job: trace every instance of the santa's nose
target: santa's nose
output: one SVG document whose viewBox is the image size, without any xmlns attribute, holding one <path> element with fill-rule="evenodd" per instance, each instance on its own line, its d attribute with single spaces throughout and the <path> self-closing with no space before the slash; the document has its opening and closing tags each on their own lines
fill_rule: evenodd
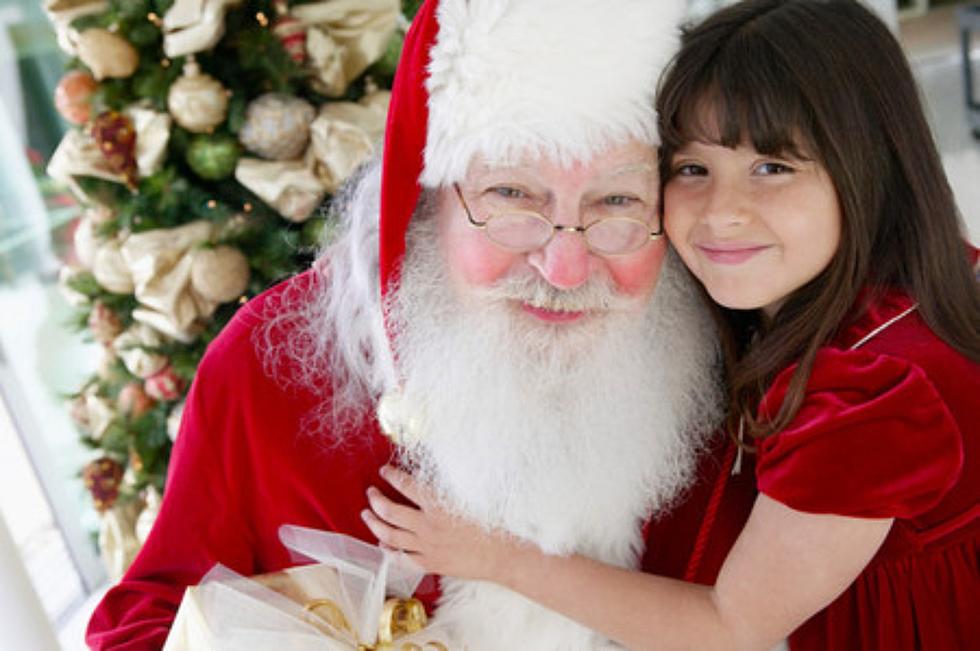
<svg viewBox="0 0 980 651">
<path fill-rule="evenodd" d="M 557 288 L 565 290 L 577 288 L 586 282 L 592 270 L 593 257 L 589 251 L 581 234 L 577 232 L 557 232 L 546 246 L 529 254 L 528 261 L 548 283 Z"/>
</svg>

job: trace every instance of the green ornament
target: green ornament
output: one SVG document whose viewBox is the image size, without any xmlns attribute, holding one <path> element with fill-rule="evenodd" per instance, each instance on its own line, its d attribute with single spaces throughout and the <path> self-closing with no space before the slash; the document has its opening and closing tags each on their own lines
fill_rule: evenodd
<svg viewBox="0 0 980 651">
<path fill-rule="evenodd" d="M 186 160 L 193 171 L 200 177 L 207 180 L 216 181 L 226 178 L 233 173 L 240 155 L 240 149 L 237 139 L 227 134 L 199 135 L 193 138 L 185 154 Z"/>
</svg>

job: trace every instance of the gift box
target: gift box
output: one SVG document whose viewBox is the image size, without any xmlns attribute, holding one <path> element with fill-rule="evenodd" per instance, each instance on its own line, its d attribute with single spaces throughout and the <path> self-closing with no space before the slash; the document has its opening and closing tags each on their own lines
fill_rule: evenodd
<svg viewBox="0 0 980 651">
<path fill-rule="evenodd" d="M 411 597 L 425 573 L 404 554 L 380 548 L 340 534 L 287 525 L 278 534 L 297 562 L 313 562 L 268 574 L 246 578 L 221 565 L 215 566 L 197 586 L 187 588 L 163 651 L 269 650 L 286 651 L 453 651 L 464 648 L 452 639 L 451 626 L 444 622 L 428 623 L 423 605 Z"/>
</svg>

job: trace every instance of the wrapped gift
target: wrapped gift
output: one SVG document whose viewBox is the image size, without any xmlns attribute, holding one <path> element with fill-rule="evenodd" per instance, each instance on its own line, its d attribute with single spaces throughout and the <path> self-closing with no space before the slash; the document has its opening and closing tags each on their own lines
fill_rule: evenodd
<svg viewBox="0 0 980 651">
<path fill-rule="evenodd" d="M 298 562 L 310 561 L 314 563 L 250 578 L 243 577 L 220 565 L 211 570 L 198 585 L 187 589 L 163 651 L 199 651 L 275 649 L 279 651 L 447 651 L 464 648 L 452 640 L 450 626 L 444 622 L 428 623 L 422 603 L 411 597 L 425 573 L 405 555 L 380 548 L 340 534 L 287 525 L 280 528 L 280 538 Z"/>
</svg>

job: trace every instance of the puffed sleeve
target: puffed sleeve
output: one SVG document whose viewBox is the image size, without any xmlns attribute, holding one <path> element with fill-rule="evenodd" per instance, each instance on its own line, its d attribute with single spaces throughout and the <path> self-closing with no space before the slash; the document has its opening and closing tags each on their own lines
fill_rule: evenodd
<svg viewBox="0 0 980 651">
<path fill-rule="evenodd" d="M 785 429 L 761 441 L 756 472 L 759 491 L 795 510 L 860 517 L 912 518 L 935 505 L 957 480 L 963 464 L 963 446 L 960 431 L 937 391 L 921 369 L 906 360 L 860 350 L 852 351 L 826 349 L 819 351 L 802 406 L 795 419 Z M 779 374 L 764 400 L 759 413 L 775 413 L 784 398 L 793 368 Z"/>
</svg>

